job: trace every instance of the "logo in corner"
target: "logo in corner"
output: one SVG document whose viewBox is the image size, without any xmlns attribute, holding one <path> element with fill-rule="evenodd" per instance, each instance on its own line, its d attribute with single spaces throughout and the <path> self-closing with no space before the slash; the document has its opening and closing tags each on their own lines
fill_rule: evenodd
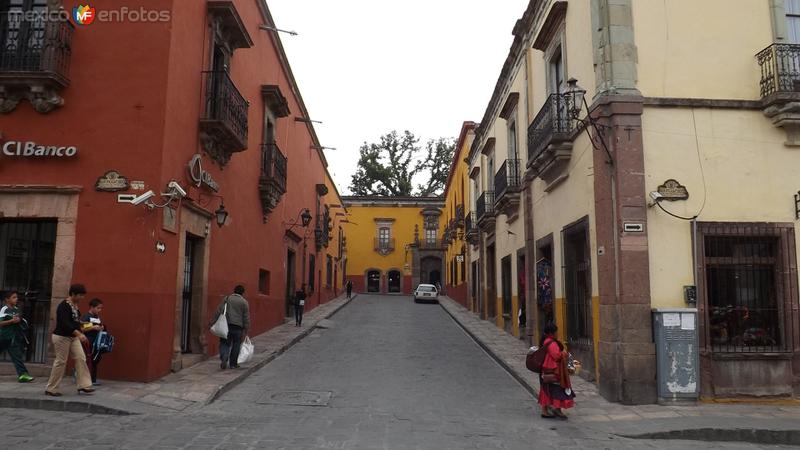
<svg viewBox="0 0 800 450">
<path fill-rule="evenodd" d="M 73 19 L 76 24 L 80 25 L 85 26 L 89 25 L 93 23 L 96 17 L 96 12 L 95 8 L 94 8 L 87 4 L 88 5 L 79 5 L 73 8 Z"/>
</svg>

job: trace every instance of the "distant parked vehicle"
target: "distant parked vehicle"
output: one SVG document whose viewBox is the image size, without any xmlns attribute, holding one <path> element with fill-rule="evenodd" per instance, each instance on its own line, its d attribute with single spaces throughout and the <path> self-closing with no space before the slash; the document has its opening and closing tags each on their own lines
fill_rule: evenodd
<svg viewBox="0 0 800 450">
<path fill-rule="evenodd" d="M 438 290 L 434 285 L 430 284 L 420 284 L 414 292 L 413 295 L 415 304 L 423 301 L 434 302 L 438 302 Z"/>
</svg>

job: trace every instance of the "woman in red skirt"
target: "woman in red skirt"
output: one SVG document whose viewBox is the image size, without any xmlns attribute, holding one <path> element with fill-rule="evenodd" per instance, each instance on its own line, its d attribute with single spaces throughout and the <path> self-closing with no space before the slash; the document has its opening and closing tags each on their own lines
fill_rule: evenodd
<svg viewBox="0 0 800 450">
<path fill-rule="evenodd" d="M 564 349 L 563 344 L 558 341 L 555 336 L 557 329 L 555 324 L 551 323 L 545 326 L 540 345 L 548 350 L 544 361 L 541 374 L 539 375 L 540 381 L 539 403 L 541 407 L 541 417 L 549 419 L 556 418 L 566 420 L 567 416 L 561 410 L 573 407 L 575 395 L 572 390 L 567 365 L 568 354 Z"/>
</svg>

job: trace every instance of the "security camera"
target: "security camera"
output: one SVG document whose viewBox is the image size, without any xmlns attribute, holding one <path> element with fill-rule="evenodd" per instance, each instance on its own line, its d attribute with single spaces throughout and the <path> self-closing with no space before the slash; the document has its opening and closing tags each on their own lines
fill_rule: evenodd
<svg viewBox="0 0 800 450">
<path fill-rule="evenodd" d="M 131 200 L 130 203 L 134 205 L 138 205 L 142 204 L 146 202 L 155 196 L 155 193 L 151 190 L 150 190 Z"/>
<path fill-rule="evenodd" d="M 182 188 L 178 182 L 174 181 L 170 181 L 168 185 L 168 189 L 171 189 L 173 193 L 182 198 L 187 196 L 188 195 L 186 191 Z"/>
<path fill-rule="evenodd" d="M 653 191 L 649 193 L 650 198 L 655 202 L 657 202 L 663 199 L 664 197 L 662 194 L 656 191 Z"/>
</svg>

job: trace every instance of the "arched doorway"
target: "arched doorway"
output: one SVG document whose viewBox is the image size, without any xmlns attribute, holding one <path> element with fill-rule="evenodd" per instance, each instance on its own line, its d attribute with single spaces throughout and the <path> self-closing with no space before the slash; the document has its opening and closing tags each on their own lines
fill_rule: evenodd
<svg viewBox="0 0 800 450">
<path fill-rule="evenodd" d="M 388 293 L 398 293 L 402 292 L 402 273 L 397 270 L 390 270 L 387 277 L 388 279 Z"/>
<path fill-rule="evenodd" d="M 380 293 L 380 284 L 381 272 L 378 270 L 369 270 L 366 275 L 367 281 L 366 286 L 367 284 L 367 293 Z"/>
<path fill-rule="evenodd" d="M 437 283 L 441 284 L 441 279 L 442 259 L 439 257 L 429 256 L 421 259 L 420 266 L 420 283 L 425 284 L 431 284 L 436 285 Z"/>
</svg>

